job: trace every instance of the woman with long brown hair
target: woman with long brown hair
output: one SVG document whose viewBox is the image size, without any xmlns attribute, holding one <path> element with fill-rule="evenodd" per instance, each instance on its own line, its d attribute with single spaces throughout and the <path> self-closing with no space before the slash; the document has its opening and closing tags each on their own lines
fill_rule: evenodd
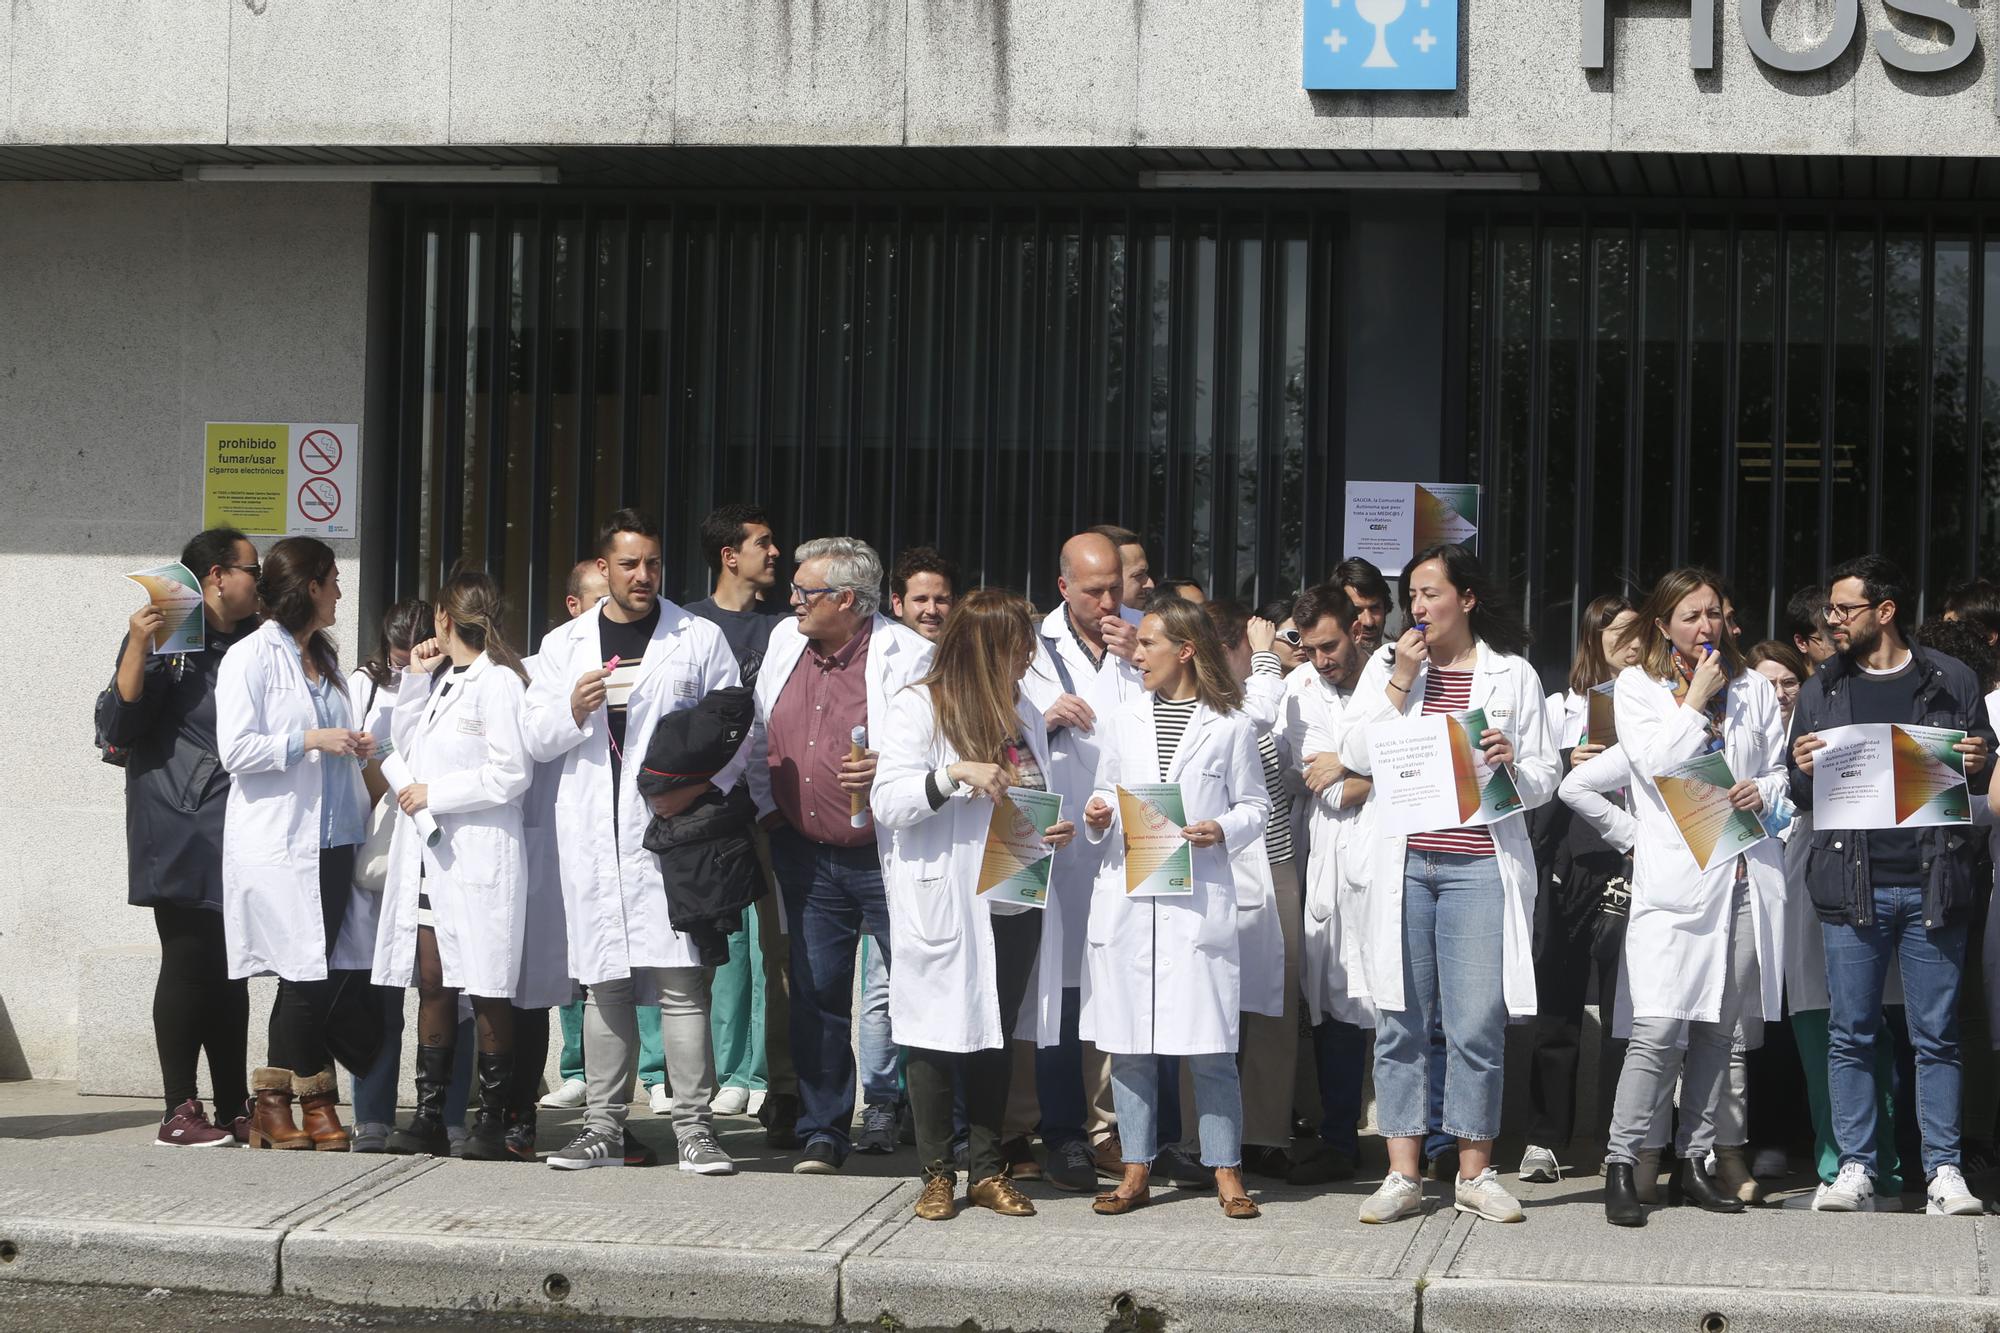
<svg viewBox="0 0 2000 1333">
<path fill-rule="evenodd" d="M 969 1128 L 969 1202 L 1008 1216 L 1030 1216 L 1036 1210 L 1007 1177 L 1000 1145 L 1012 1065 L 1008 1048 L 1043 946 L 1044 907 L 981 892 L 991 822 L 1016 816 L 1009 789 L 1046 792 L 1049 760 L 1045 719 L 1018 689 L 1036 650 L 1032 609 L 1021 597 L 986 587 L 967 594 L 945 619 L 930 673 L 892 697 L 887 725 L 878 729 L 879 766 L 872 792 L 873 815 L 892 836 L 883 867 L 891 927 L 890 1015 L 897 1041 L 905 1051 L 908 1089 L 925 1187 L 915 1213 L 926 1220 L 945 1220 L 958 1211 L 952 1155 L 954 1088 L 961 1083 Z M 1060 957 L 1041 960 L 1034 1035 L 1040 1045 L 1054 1045 L 1060 1034 Z M 1063 818 L 1040 837 L 1053 851 L 1069 844 L 1075 825 Z"/>
<path fill-rule="evenodd" d="M 1103 737 L 1096 788 L 1083 813 L 1090 840 L 1107 842 L 1091 904 L 1086 950 L 1090 984 L 1080 1026 L 1081 1036 L 1109 1054 L 1124 1163 L 1123 1181 L 1093 1205 L 1099 1214 L 1121 1215 L 1149 1202 L 1149 1173 L 1158 1148 L 1160 1056 L 1183 1056 L 1193 1080 L 1202 1164 L 1213 1170 L 1222 1208 L 1230 1218 L 1255 1218 L 1259 1211 L 1242 1186 L 1242 1090 L 1236 1063 L 1242 1002 L 1237 912 L 1260 909 L 1271 890 L 1262 838 L 1270 805 L 1253 724 L 1241 712 L 1243 693 L 1211 621 L 1197 604 L 1168 595 L 1148 602 L 1134 657 L 1148 695 L 1098 723 Z M 1168 896 L 1136 896 L 1129 891 L 1123 820 L 1143 806 L 1156 824 L 1163 810 L 1126 792 L 1126 788 L 1170 783 L 1178 785 L 1184 826 L 1170 830 L 1189 850 L 1186 884 L 1167 886 Z M 1247 961 L 1252 968 L 1283 967 L 1281 955 Z"/>
<path fill-rule="evenodd" d="M 503 604 L 496 583 L 483 572 L 458 572 L 436 595 L 435 637 L 416 648 L 391 726 L 403 784 L 393 794 L 403 816 L 396 825 L 372 972 L 377 985 L 420 990 L 415 1107 L 409 1125 L 388 1137 L 391 1153 L 449 1152 L 443 1111 L 458 1021 L 459 993 L 469 994 L 477 1026 L 477 1114 L 463 1151 L 467 1160 L 505 1160 L 508 1112 L 514 1099 L 514 993 L 524 942 L 525 857 L 521 805 L 531 777 L 521 718 L 527 677 L 519 658 L 499 632 Z M 426 822 L 434 823 L 438 836 L 426 839 Z"/>
<path fill-rule="evenodd" d="M 1778 843 L 1770 838 L 1701 866 L 1662 795 L 1660 779 L 1680 764 L 1713 754 L 1725 761 L 1733 781 L 1726 794 L 1729 807 L 1757 815 L 1779 799 L 1785 787 L 1784 736 L 1776 694 L 1764 677 L 1746 668 L 1734 635 L 1726 631 L 1720 578 L 1704 569 L 1679 569 L 1661 579 L 1640 609 L 1640 662 L 1619 675 L 1614 694 L 1618 743 L 1630 763 L 1632 811 L 1637 827 L 1624 963 L 1632 1017 L 1630 1038 L 1618 1085 L 1606 1155 L 1606 1216 L 1614 1225 L 1644 1226 L 1634 1169 L 1661 1107 L 1679 1077 L 1686 1140 L 1680 1187 L 1688 1201 L 1710 1212 L 1740 1212 L 1744 1202 L 1712 1180 L 1702 1163 L 1715 1143 L 1740 1143 L 1741 1106 L 1729 1106 L 1731 1053 L 1761 1045 L 1763 1021 L 1779 1015 L 1786 888 Z"/>
<path fill-rule="evenodd" d="M 374 755 L 374 738 L 358 728 L 330 634 L 341 594 L 334 552 L 317 539 L 297 537 L 276 543 L 263 558 L 257 590 L 266 618 L 256 631 L 231 647 L 216 681 L 217 733 L 220 757 L 232 776 L 224 833 L 223 911 L 231 977 L 276 974 L 280 981 L 269 1024 L 267 1065 L 251 1073 L 255 1106 L 247 1132 L 251 1147 L 347 1151 L 350 1139 L 336 1116 L 337 1089 L 328 1028 L 346 976 L 329 971 L 329 959 L 349 903 L 356 849 L 364 841 L 366 801 L 361 765 Z M 373 1059 L 375 1041 L 364 1051 L 346 1049 L 342 1056 L 363 1067 Z M 303 1129 L 294 1121 L 294 1098 L 306 1113 Z"/>
</svg>

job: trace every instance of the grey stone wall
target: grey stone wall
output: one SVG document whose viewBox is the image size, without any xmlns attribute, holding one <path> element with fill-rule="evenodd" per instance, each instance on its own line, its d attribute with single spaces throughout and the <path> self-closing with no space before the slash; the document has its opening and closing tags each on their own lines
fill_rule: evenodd
<svg viewBox="0 0 2000 1333">
<path fill-rule="evenodd" d="M 127 906 L 122 772 L 100 763 L 91 744 L 91 711 L 139 593 L 121 574 L 174 556 L 199 524 L 202 427 L 205 420 L 363 420 L 370 195 L 367 186 L 107 185 L 0 185 L 0 665 L 14 681 L 0 738 L 0 1076 L 76 1077 L 78 1005 L 149 1015 L 151 970 L 134 982 L 140 997 L 79 994 L 88 954 L 153 944 L 151 913 Z M 337 633 L 351 662 L 361 610 L 358 543 L 337 543 L 347 595 Z M 14 5 L 14 13 L 51 14 L 55 7 Z"/>
<path fill-rule="evenodd" d="M 1715 69 L 1697 74 L 1688 67 L 1688 0 L 1464 0 L 1460 92 L 1389 95 L 1308 94 L 1300 89 L 1302 15 L 1332 18 L 1331 0 L 513 0 L 157 0 L 64 0 L 0 8 L 0 143 L 266 145 L 619 144 L 1141 145 L 1222 147 L 1988 155 L 2000 150 L 1996 99 L 2000 6 L 1974 5 L 1981 47 L 1958 69 L 1930 76 L 1889 68 L 1873 45 L 1886 32 L 1915 52 L 1940 48 L 1937 24 L 1887 13 L 1883 0 L 1859 0 L 1860 30 L 1841 58 L 1817 74 L 1783 74 L 1754 59 L 1740 31 L 1740 4 L 1760 5 L 1786 48 L 1811 48 L 1849 0 L 1719 0 Z M 1581 67 L 1583 5 L 1611 4 L 1609 68 Z"/>
</svg>

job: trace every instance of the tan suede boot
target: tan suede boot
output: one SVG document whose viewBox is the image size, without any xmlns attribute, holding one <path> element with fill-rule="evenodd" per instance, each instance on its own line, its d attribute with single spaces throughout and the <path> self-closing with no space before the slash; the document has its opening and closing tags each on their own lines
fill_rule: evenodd
<svg viewBox="0 0 2000 1333">
<path fill-rule="evenodd" d="M 308 1078 L 295 1078 L 293 1086 L 304 1120 L 302 1132 L 308 1137 L 315 1151 L 350 1151 L 351 1145 L 349 1133 L 340 1123 L 336 1110 L 338 1093 L 334 1070 L 329 1068 Z"/>
<path fill-rule="evenodd" d="M 293 1112 L 294 1076 L 290 1070 L 266 1067 L 252 1070 L 251 1085 L 255 1107 L 248 1126 L 248 1145 L 254 1149 L 306 1150 L 312 1147 L 312 1138 L 296 1125 Z"/>
<path fill-rule="evenodd" d="M 1763 1187 L 1753 1177 L 1749 1168 L 1746 1148 L 1742 1146 L 1728 1147 L 1716 1146 L 1714 1150 L 1715 1164 L 1714 1177 L 1717 1185 L 1723 1192 L 1751 1205 L 1761 1203 L 1764 1197 Z"/>
</svg>

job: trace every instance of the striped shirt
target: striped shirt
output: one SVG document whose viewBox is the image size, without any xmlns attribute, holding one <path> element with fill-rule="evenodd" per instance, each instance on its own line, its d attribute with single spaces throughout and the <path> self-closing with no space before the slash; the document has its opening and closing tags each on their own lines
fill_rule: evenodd
<svg viewBox="0 0 2000 1333">
<path fill-rule="evenodd" d="M 1157 759 L 1161 782 L 1167 782 L 1172 762 L 1198 702 L 1198 698 L 1191 698 L 1184 701 L 1170 701 L 1156 697 L 1154 703 Z"/>
<path fill-rule="evenodd" d="M 1432 668 L 1429 673 L 1422 713 L 1426 715 L 1458 713 L 1470 709 L 1473 673 L 1446 671 Z M 1490 833 L 1483 827 L 1454 829 L 1411 836 L 1407 845 L 1410 850 L 1473 856 L 1493 856 L 1494 847 Z"/>
<path fill-rule="evenodd" d="M 1295 854 L 1291 823 L 1290 800 L 1279 750 L 1275 739 L 1269 732 L 1258 737 L 1258 749 L 1270 806 L 1270 812 L 1264 835 L 1268 860 L 1274 865 L 1292 860 Z M 1252 655 L 1252 674 L 1283 677 L 1283 669 L 1279 659 L 1271 652 L 1257 652 Z"/>
</svg>

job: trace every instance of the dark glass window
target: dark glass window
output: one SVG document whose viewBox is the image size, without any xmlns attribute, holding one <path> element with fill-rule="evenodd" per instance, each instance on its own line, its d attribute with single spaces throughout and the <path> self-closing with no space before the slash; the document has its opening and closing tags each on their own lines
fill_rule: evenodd
<svg viewBox="0 0 2000 1333">
<path fill-rule="evenodd" d="M 626 504 L 658 512 L 666 528 L 667 591 L 691 599 L 707 591 L 694 531 L 702 514 L 724 501 L 762 502 L 788 551 L 807 538 L 847 532 L 872 542 L 889 562 L 905 545 L 935 543 L 975 582 L 1012 586 L 1050 605 L 1060 542 L 1079 527 L 1114 521 L 1143 533 L 1156 572 L 1192 577 L 1219 593 L 1262 601 L 1325 574 L 1340 538 L 1330 330 L 1338 214 L 1286 200 L 1268 206 L 1068 199 L 808 201 L 781 196 L 579 196 L 547 206 L 510 193 L 442 196 L 416 190 L 399 197 L 405 215 L 396 595 L 433 590 L 454 561 L 485 562 L 509 591 L 513 634 L 525 645 L 562 617 L 566 578 L 609 511 Z"/>
</svg>

